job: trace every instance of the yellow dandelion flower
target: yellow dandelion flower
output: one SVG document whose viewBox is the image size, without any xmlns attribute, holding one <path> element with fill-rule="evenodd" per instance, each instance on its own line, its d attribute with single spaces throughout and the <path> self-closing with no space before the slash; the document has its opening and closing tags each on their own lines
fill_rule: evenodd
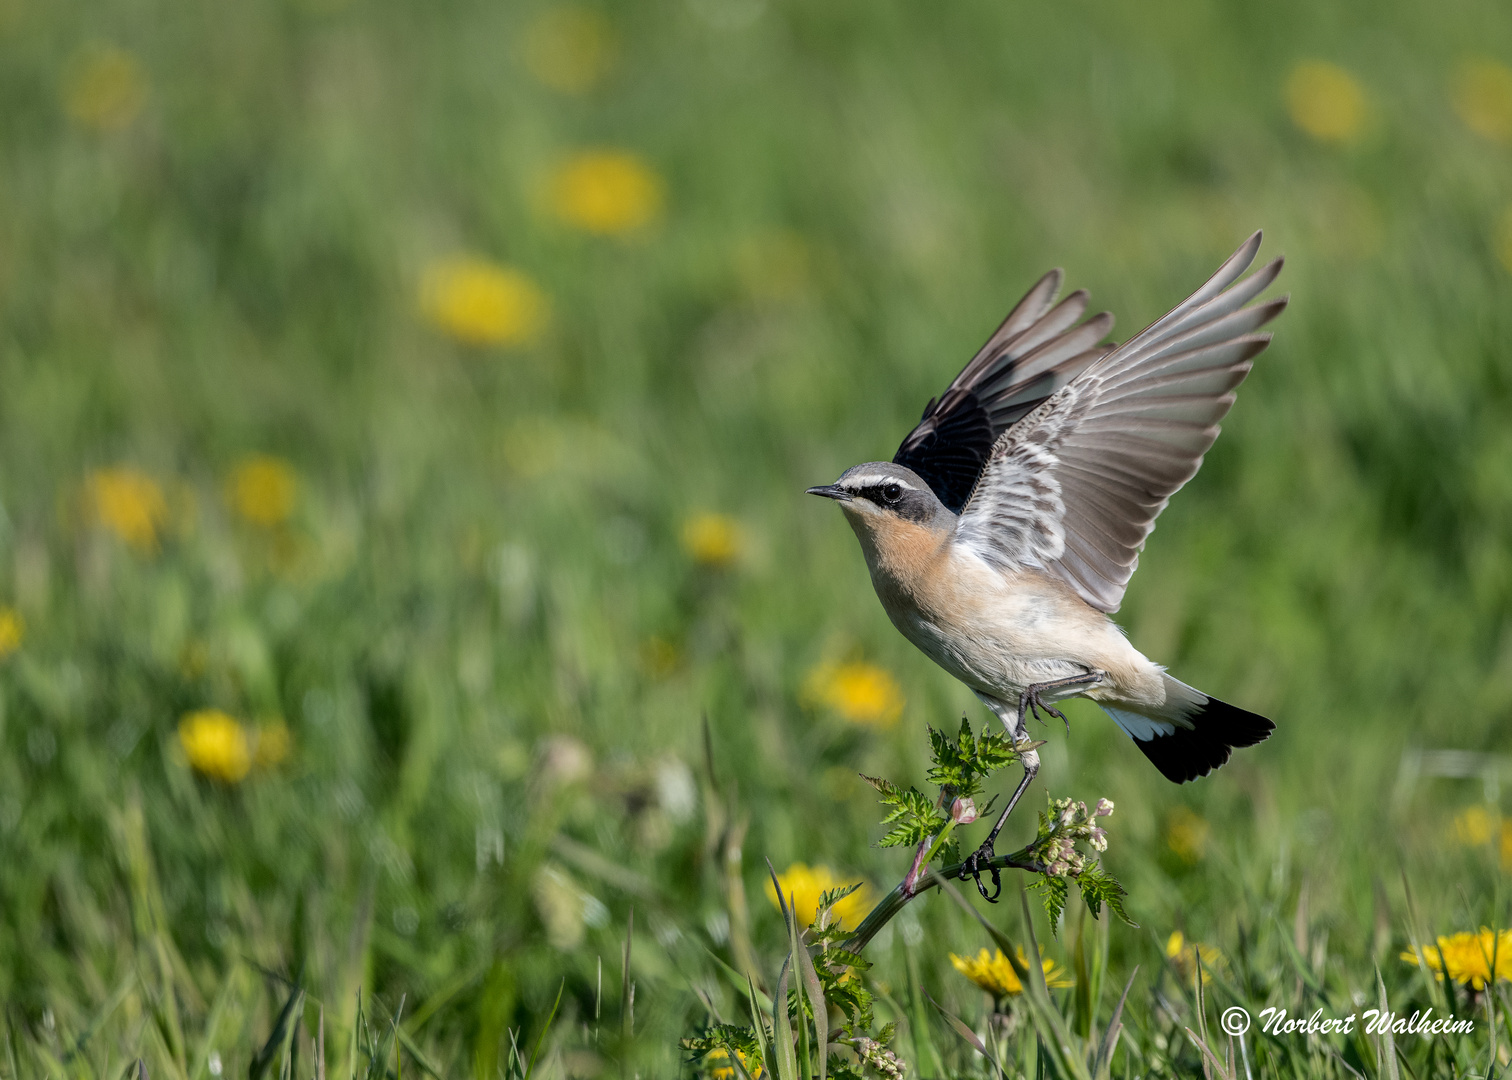
<svg viewBox="0 0 1512 1080">
<path fill-rule="evenodd" d="M 1495 253 L 1505 269 L 1512 273 L 1512 207 L 1509 207 L 1498 220 L 1493 239 Z"/>
<path fill-rule="evenodd" d="M 1470 983 L 1475 990 L 1483 990 L 1491 981 L 1512 981 L 1512 929 L 1496 933 L 1483 926 L 1479 933 L 1461 932 L 1448 937 L 1438 937 L 1436 946 L 1422 947 L 1422 959 L 1441 982 L 1446 976 L 1462 984 Z M 1402 960 L 1415 965 L 1419 962 L 1417 954 L 1410 949 L 1400 954 Z"/>
<path fill-rule="evenodd" d="M 524 37 L 524 59 L 529 70 L 540 82 L 552 89 L 569 94 L 584 94 L 599 84 L 613 67 L 617 50 L 614 33 L 607 19 L 598 12 L 578 7 L 561 7 L 545 10 L 531 23 Z"/>
<path fill-rule="evenodd" d="M 821 664 L 811 671 L 805 681 L 801 697 L 806 702 L 828 708 L 852 723 L 881 728 L 891 728 L 901 717 L 906 701 L 900 686 L 890 673 L 878 666 L 862 662 L 851 662 L 838 664 Z"/>
<path fill-rule="evenodd" d="M 1455 109 L 1462 121 L 1475 133 L 1490 140 L 1503 143 L 1512 142 L 1512 69 L 1494 60 L 1476 57 L 1462 63 L 1454 79 L 1453 96 Z"/>
<path fill-rule="evenodd" d="M 1459 844 L 1469 847 L 1478 847 L 1489 843 L 1494 835 L 1499 829 L 1499 821 L 1482 805 L 1475 805 L 1466 808 L 1456 815 L 1453 825 L 1454 837 Z"/>
<path fill-rule="evenodd" d="M 1170 814 L 1166 829 L 1166 840 L 1168 848 L 1185 863 L 1194 864 L 1204 859 L 1210 834 L 1210 827 L 1204 819 L 1185 807 L 1178 807 Z"/>
<path fill-rule="evenodd" d="M 245 778 L 253 762 L 251 741 L 244 727 L 229 715 L 217 709 L 205 709 L 188 714 L 180 722 L 178 732 L 180 743 L 191 766 L 206 777 L 229 784 L 235 784 Z"/>
<path fill-rule="evenodd" d="M 662 180 L 643 159 L 633 153 L 615 150 L 594 150 L 580 153 L 565 161 L 551 176 L 548 191 L 550 208 L 558 218 L 567 224 L 591 233 L 609 235 L 630 233 L 645 227 L 658 217 L 662 209 L 664 193 Z"/>
<path fill-rule="evenodd" d="M 0 607 L 0 659 L 9 656 L 19 648 L 24 638 L 25 625 L 23 617 L 11 607 Z"/>
<path fill-rule="evenodd" d="M 275 719 L 259 727 L 254 742 L 254 762 L 258 767 L 267 768 L 278 765 L 288 758 L 292 743 L 290 731 L 283 719 Z"/>
<path fill-rule="evenodd" d="M 1190 980 L 1195 976 L 1197 961 L 1200 955 L 1203 971 L 1203 981 L 1204 985 L 1209 981 L 1212 972 L 1223 963 L 1222 953 L 1215 947 L 1202 943 L 1188 941 L 1180 931 L 1174 931 L 1168 939 L 1166 946 L 1166 956 L 1173 964 L 1183 979 Z"/>
<path fill-rule="evenodd" d="M 167 519 L 168 509 L 162 489 L 150 476 L 130 466 L 119 466 L 97 470 L 89 475 L 86 485 L 88 507 L 94 520 L 116 534 L 123 541 L 140 552 L 150 552 L 156 549 L 160 533 Z"/>
<path fill-rule="evenodd" d="M 471 256 L 457 256 L 433 262 L 422 274 L 420 297 L 421 310 L 434 326 L 458 341 L 471 346 L 512 346 L 529 344 L 538 339 L 549 321 L 549 303 L 544 293 L 523 272 Z"/>
<path fill-rule="evenodd" d="M 740 556 L 744 547 L 744 537 L 739 523 L 727 515 L 716 513 L 699 513 L 688 518 L 682 526 L 681 537 L 683 548 L 694 561 L 713 568 L 725 568 L 734 563 Z"/>
<path fill-rule="evenodd" d="M 297 479 L 294 469 L 286 460 L 266 455 L 253 455 L 242 460 L 232 472 L 228 486 L 229 501 L 237 514 L 253 524 L 270 527 L 282 524 L 292 515 L 297 493 Z"/>
<path fill-rule="evenodd" d="M 70 66 L 63 89 L 64 108 L 71 119 L 87 129 L 103 133 L 122 129 L 130 125 L 140 112 L 146 96 L 146 81 L 138 63 L 130 54 L 114 46 L 95 46 L 81 53 Z"/>
<path fill-rule="evenodd" d="M 735 1080 L 740 1075 L 729 1059 L 729 1052 L 723 1049 L 716 1049 L 708 1053 L 703 1060 L 704 1067 L 710 1070 L 709 1075 L 715 1080 Z M 752 1065 L 744 1052 L 737 1050 L 738 1061 L 744 1072 L 755 1080 L 762 1075 L 762 1066 L 758 1063 Z"/>
<path fill-rule="evenodd" d="M 824 892 L 855 884 L 855 878 L 840 878 L 828 866 L 820 865 L 812 867 L 800 862 L 792 864 L 778 876 L 778 884 L 794 911 L 800 927 L 808 927 L 817 918 L 819 902 Z M 857 927 L 874 905 L 870 886 L 862 882 L 861 887 L 834 904 L 830 918 L 832 924 L 842 924 L 853 928 Z M 765 883 L 765 893 L 775 908 L 779 906 L 776 890 L 769 876 Z"/>
<path fill-rule="evenodd" d="M 1355 77 L 1343 68 L 1325 61 L 1309 60 L 1295 65 L 1285 82 L 1285 97 L 1292 120 L 1304 132 L 1318 141 L 1330 143 L 1346 143 L 1352 141 L 1363 131 L 1368 115 L 1368 101 L 1364 89 Z"/>
<path fill-rule="evenodd" d="M 999 998 L 1023 993 L 1023 985 L 1007 956 L 999 949 L 992 952 L 984 948 L 973 958 L 962 957 L 953 953 L 949 954 L 953 967 L 978 986 Z M 1062 988 L 1072 986 L 1073 982 L 1050 959 L 1041 957 L 1041 966 L 1048 988 Z M 1017 952 L 1019 963 L 1027 969 L 1028 961 L 1021 947 Z"/>
</svg>

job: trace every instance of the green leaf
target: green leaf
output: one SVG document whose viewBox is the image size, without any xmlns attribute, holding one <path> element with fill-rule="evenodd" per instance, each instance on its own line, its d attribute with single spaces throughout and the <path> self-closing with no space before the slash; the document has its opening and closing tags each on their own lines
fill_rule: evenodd
<svg viewBox="0 0 1512 1080">
<path fill-rule="evenodd" d="M 1028 887 L 1041 891 L 1043 903 L 1053 932 L 1055 933 L 1066 904 L 1069 890 L 1067 879 L 1063 877 L 1055 877 L 1047 874 L 1041 876 Z"/>
<path fill-rule="evenodd" d="M 1121 884 L 1098 863 L 1090 862 L 1078 877 L 1078 884 L 1084 901 L 1095 917 L 1099 915 L 1102 905 L 1106 904 L 1123 922 L 1134 927 L 1139 926 L 1127 914 L 1124 908 L 1123 899 L 1127 894 Z"/>
<path fill-rule="evenodd" d="M 828 908 L 861 888 L 862 882 L 857 882 L 851 885 L 823 891 L 818 904 L 817 911 L 822 914 Z"/>
<path fill-rule="evenodd" d="M 881 794 L 883 804 L 891 809 L 881 822 L 894 827 L 879 841 L 881 847 L 914 846 L 939 833 L 948 820 L 931 799 L 911 787 L 905 789 L 883 779 L 862 775 L 864 779 Z"/>
<path fill-rule="evenodd" d="M 765 1060 L 756 1030 L 748 1026 L 728 1024 L 715 1024 L 705 1029 L 702 1034 L 682 1039 L 679 1044 L 682 1049 L 699 1058 L 706 1058 L 711 1053 L 722 1051 L 728 1056 L 730 1066 L 744 1080 L 750 1080 L 759 1072 L 764 1071 Z"/>
<path fill-rule="evenodd" d="M 988 733 L 979 738 L 975 736 L 968 721 L 963 717 L 960 730 L 954 742 L 934 728 L 929 729 L 933 766 L 927 775 L 930 782 L 946 789 L 949 796 L 970 797 L 981 791 L 983 779 L 1017 759 L 1017 753 L 1002 733 Z"/>
</svg>

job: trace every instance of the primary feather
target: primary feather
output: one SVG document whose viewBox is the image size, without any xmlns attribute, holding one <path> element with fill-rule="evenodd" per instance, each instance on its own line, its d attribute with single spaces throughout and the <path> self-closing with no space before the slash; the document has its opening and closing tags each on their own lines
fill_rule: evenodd
<svg viewBox="0 0 1512 1080">
<path fill-rule="evenodd" d="M 1193 295 L 1122 346 L 1059 358 L 1051 369 L 1061 384 L 1028 407 L 997 437 L 960 512 L 956 538 L 1001 569 L 1036 567 L 1054 572 L 1092 606 L 1105 612 L 1117 611 L 1144 542 L 1171 495 L 1196 473 L 1255 356 L 1269 344 L 1269 335 L 1254 332 L 1282 311 L 1287 299 L 1243 307 L 1273 281 L 1283 264 L 1279 258 L 1236 285 L 1260 246 L 1258 231 Z M 1014 357 L 971 385 L 992 385 L 1013 370 L 1012 388 L 1039 377 L 1032 352 Z M 989 354 L 1002 359 L 1033 325 Z M 1094 320 L 1072 331 L 1058 330 L 1050 341 L 1066 340 L 1094 324 Z M 932 484 L 928 470 L 910 462 L 911 467 Z"/>
<path fill-rule="evenodd" d="M 1087 293 L 1081 289 L 1055 304 L 1063 274 L 1055 269 L 1043 277 L 1019 303 L 943 394 L 927 404 L 920 422 L 905 439 L 892 460 L 919 473 L 948 510 L 961 513 L 1001 433 L 1065 385 L 1108 349 L 1095 346 L 1113 326 L 1112 315 L 1104 312 L 1076 326 L 1086 309 Z"/>
</svg>

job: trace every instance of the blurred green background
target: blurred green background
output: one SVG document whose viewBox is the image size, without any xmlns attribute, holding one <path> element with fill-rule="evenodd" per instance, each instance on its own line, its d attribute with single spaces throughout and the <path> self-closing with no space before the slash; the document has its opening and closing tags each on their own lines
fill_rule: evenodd
<svg viewBox="0 0 1512 1080">
<path fill-rule="evenodd" d="M 904 853 L 879 850 L 876 799 L 857 772 L 923 783 L 925 729 L 991 718 L 887 624 L 841 516 L 801 492 L 861 460 L 884 458 L 1022 292 L 1051 265 L 1117 315 L 1120 340 L 1185 296 L 1255 227 L 1288 262 L 1279 286 L 1294 297 L 1202 471 L 1164 514 L 1118 617 L 1137 645 L 1184 680 L 1277 720 L 1275 737 L 1193 786 L 1171 787 L 1095 707 L 1073 703 L 1070 734 L 1047 727 L 1045 790 L 1118 804 L 1106 864 L 1128 884 L 1137 928 L 1103 930 L 1116 983 L 1142 964 L 1119 1073 L 1196 1070 L 1179 1030 L 1182 955 L 1164 956 L 1173 930 L 1228 955 L 1238 1000 L 1256 1007 L 1374 996 L 1374 962 L 1404 1003 L 1431 989 L 1397 954 L 1412 938 L 1507 924 L 1500 778 L 1512 746 L 1512 11 L 1497 1 L 1243 4 L 669 0 L 592 4 L 303 0 L 239 4 L 3 0 L 0 18 L 0 991 L 6 1009 L 0 1075 L 119 1076 L 130 1059 L 184 1080 L 246 1070 L 296 981 L 344 1054 L 358 987 L 444 1075 L 515 1075 L 566 980 L 540 1068 L 572 1076 L 686 1073 L 675 1039 L 738 1001 L 708 953 L 734 963 L 727 854 L 738 853 L 758 966 L 771 984 L 786 938 L 760 883 L 798 861 L 887 890 L 906 870 Z M 919 983 L 974 1023 L 993 1011 L 948 960 L 986 944 L 948 902 L 931 899 L 873 947 L 876 979 L 901 999 Z M 621 1026 L 622 947 L 634 905 L 634 1030 Z M 923 1075 L 984 1068 L 957 1045 Z"/>
</svg>

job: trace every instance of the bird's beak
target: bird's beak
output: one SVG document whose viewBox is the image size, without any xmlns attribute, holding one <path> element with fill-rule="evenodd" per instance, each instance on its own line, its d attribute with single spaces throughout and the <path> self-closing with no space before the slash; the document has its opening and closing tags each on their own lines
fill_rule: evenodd
<svg viewBox="0 0 1512 1080">
<path fill-rule="evenodd" d="M 836 485 L 823 485 L 807 488 L 805 493 L 844 502 L 851 501 L 853 495 Z"/>
</svg>

